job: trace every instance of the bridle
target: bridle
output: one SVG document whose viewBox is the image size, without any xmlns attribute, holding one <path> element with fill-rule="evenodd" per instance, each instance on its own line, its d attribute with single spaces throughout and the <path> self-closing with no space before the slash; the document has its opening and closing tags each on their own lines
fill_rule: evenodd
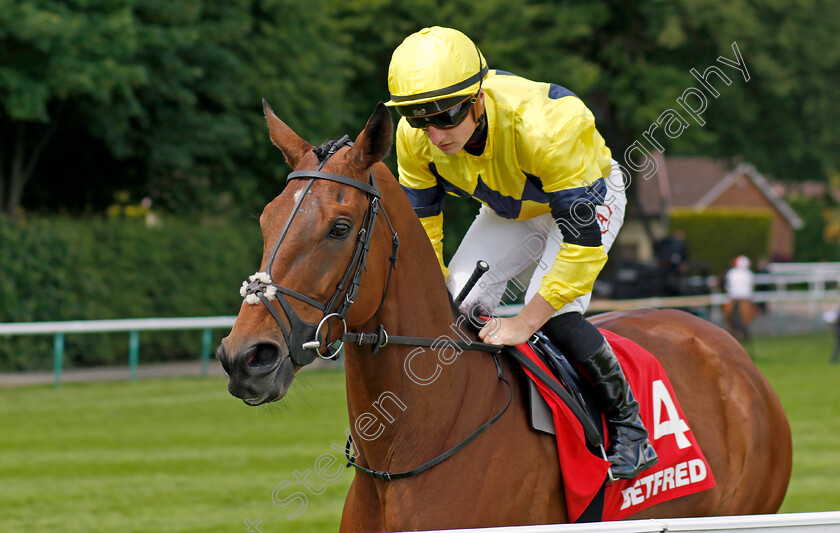
<svg viewBox="0 0 840 533">
<path fill-rule="evenodd" d="M 346 135 L 338 140 L 327 143 L 316 170 L 292 171 L 287 178 L 287 182 L 297 179 L 308 180 L 298 197 L 278 239 L 275 243 L 264 271 L 250 276 L 249 281 L 243 282 L 240 293 L 248 304 L 256 304 L 262 302 L 280 327 L 289 349 L 289 356 L 295 365 L 304 366 L 312 362 L 316 356 L 328 360 L 336 359 L 347 335 L 346 316 L 358 293 L 362 273 L 366 268 L 366 263 L 376 219 L 380 211 L 380 194 L 371 168 L 368 184 L 337 174 L 321 171 L 325 164 L 341 147 L 353 145 Z M 297 213 L 316 179 L 332 181 L 361 190 L 367 194 L 368 204 L 350 261 L 333 294 L 325 304 L 299 292 L 276 284 L 272 281 L 270 274 L 279 250 Z M 293 309 L 286 297 L 290 296 L 322 312 L 322 317 L 317 325 L 303 320 Z M 399 240 L 385 210 L 381 209 L 392 235 L 391 264 L 379 309 L 384 302 L 396 264 Z M 337 346 L 327 345 L 322 352 L 321 329 L 327 324 L 326 339 L 330 337 L 329 319 L 340 320 L 344 330 Z M 288 328 L 273 304 L 273 299 L 278 302 L 289 322 Z"/>
<path fill-rule="evenodd" d="M 396 267 L 400 241 L 386 211 L 380 204 L 381 193 L 376 186 L 375 177 L 371 169 L 367 184 L 342 175 L 325 172 L 321 170 L 329 158 L 344 146 L 353 144 L 346 135 L 339 140 L 326 143 L 321 162 L 316 170 L 292 171 L 287 178 L 287 182 L 294 179 L 308 179 L 292 210 L 270 255 L 264 271 L 256 273 L 241 285 L 240 292 L 246 303 L 253 304 L 263 303 L 280 327 L 289 349 L 289 356 L 296 365 L 303 366 L 312 362 L 316 356 L 329 360 L 335 360 L 345 342 L 361 345 L 370 345 L 374 354 L 388 344 L 433 347 L 439 344 L 438 339 L 389 335 L 380 323 L 372 333 L 347 332 L 346 316 L 358 293 L 361 277 L 366 265 L 376 218 L 381 211 L 392 235 L 392 247 L 389 259 L 390 266 L 379 306 L 372 316 L 379 312 L 387 296 L 392 275 Z M 331 298 L 324 304 L 297 291 L 278 285 L 271 280 L 270 273 L 280 247 L 298 210 L 316 179 L 328 180 L 359 189 L 367 194 L 369 203 L 350 261 Z M 320 310 L 323 316 L 318 324 L 309 323 L 300 318 L 291 306 L 285 296 L 290 296 Z M 322 353 L 321 330 L 331 317 L 341 321 L 343 329 L 337 346 L 327 345 Z M 449 340 L 449 344 L 457 348 L 496 353 L 501 351 L 501 346 L 475 341 L 458 340 Z M 276 308 L 270 303 L 277 300 L 291 325 L 287 328 Z M 328 324 L 325 338 L 331 337 Z"/>
<path fill-rule="evenodd" d="M 389 344 L 436 347 L 441 339 L 388 335 L 381 323 L 373 333 L 348 332 L 345 318 L 358 293 L 362 273 L 366 263 L 376 219 L 380 212 L 384 215 L 392 236 L 392 250 L 389 258 L 390 266 L 380 304 L 372 316 L 376 316 L 385 301 L 393 272 L 396 268 L 399 238 L 384 208 L 380 204 L 381 193 L 377 187 L 372 168 L 367 183 L 337 174 L 321 171 L 327 160 L 343 146 L 353 145 L 346 135 L 340 139 L 326 144 L 319 155 L 320 163 L 316 170 L 292 171 L 287 178 L 287 182 L 294 179 L 308 179 L 296 202 L 270 255 L 264 271 L 256 273 L 243 283 L 240 292 L 246 303 L 254 305 L 262 302 L 280 327 L 289 350 L 289 357 L 295 365 L 303 366 L 312 362 L 316 356 L 328 360 L 336 359 L 344 342 L 372 346 L 372 354 Z M 296 214 L 316 179 L 328 180 L 359 189 L 367 194 L 369 202 L 350 261 L 333 294 L 325 305 L 299 292 L 276 284 L 271 280 L 270 273 L 280 247 Z M 375 478 L 388 481 L 414 476 L 442 462 L 464 447 L 500 419 L 512 403 L 512 390 L 508 381 L 503 377 L 498 355 L 504 347 L 476 341 L 449 340 L 447 345 L 466 350 L 482 351 L 493 354 L 499 380 L 507 386 L 509 396 L 504 407 L 467 437 L 444 453 L 409 471 L 399 472 L 378 471 L 359 465 L 349 451 L 353 440 L 348 437 L 345 453 L 349 465 Z M 327 345 L 322 353 L 321 330 L 332 317 L 341 321 L 343 329 L 338 346 Z M 292 297 L 321 311 L 322 317 L 317 325 L 300 319 L 285 296 Z M 273 304 L 274 299 L 278 302 L 289 322 L 288 328 Z M 327 324 L 326 339 L 330 339 L 330 330 Z"/>
<path fill-rule="evenodd" d="M 392 236 L 390 266 L 379 306 L 372 316 L 376 316 L 383 305 L 387 295 L 392 275 L 396 268 L 399 239 L 384 207 L 380 206 L 381 195 L 371 168 L 367 184 L 345 176 L 322 171 L 324 164 L 341 148 L 353 144 L 346 135 L 336 141 L 332 141 L 315 150 L 320 162 L 317 169 L 290 172 L 286 182 L 296 179 L 308 180 L 297 199 L 277 241 L 274 245 L 264 271 L 256 273 L 243 283 L 240 292 L 246 303 L 254 305 L 262 302 L 280 327 L 289 350 L 289 357 L 295 365 L 304 366 L 315 360 L 315 356 L 330 360 L 336 359 L 344 342 L 371 346 L 373 354 L 388 344 L 436 347 L 441 339 L 388 335 L 381 322 L 373 333 L 347 332 L 346 317 L 358 293 L 362 274 L 365 269 L 375 223 L 380 211 L 384 216 Z M 360 190 L 367 194 L 368 204 L 350 261 L 333 294 L 325 304 L 297 291 L 278 285 L 271 280 L 270 273 L 280 247 L 288 232 L 292 222 L 316 179 L 328 180 Z M 414 476 L 431 468 L 455 454 L 499 420 L 511 404 L 512 394 L 511 384 L 503 377 L 498 355 L 504 347 L 481 342 L 449 339 L 448 345 L 462 349 L 487 352 L 493 355 L 499 380 L 507 386 L 509 396 L 504 407 L 467 437 L 442 454 L 411 470 L 400 472 L 379 471 L 359 465 L 351 452 L 352 438 L 348 436 L 345 449 L 348 465 L 377 479 L 390 481 Z M 341 321 L 343 329 L 338 346 L 327 345 L 322 353 L 321 330 L 332 317 Z M 300 319 L 285 296 L 292 297 L 321 311 L 322 317 L 317 325 Z M 569 393 L 546 376 L 542 380 L 575 411 L 575 404 L 566 399 Z M 531 371 L 539 374 L 544 372 L 515 350 L 506 351 Z M 589 441 L 597 443 L 601 436 L 596 428 L 587 426 L 588 418 L 579 414 Z M 289 322 L 288 328 L 273 304 L 277 300 Z M 328 324 L 324 339 L 330 339 L 330 329 Z"/>
</svg>

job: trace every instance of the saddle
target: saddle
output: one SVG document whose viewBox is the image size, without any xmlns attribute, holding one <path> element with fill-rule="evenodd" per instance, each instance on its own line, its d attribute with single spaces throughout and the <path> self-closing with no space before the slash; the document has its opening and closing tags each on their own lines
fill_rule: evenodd
<svg viewBox="0 0 840 533">
<path fill-rule="evenodd" d="M 550 341 L 542 332 L 538 331 L 528 344 L 536 356 L 551 371 L 551 375 L 536 375 L 532 370 L 525 378 L 528 384 L 528 400 L 531 427 L 537 431 L 557 436 L 553 412 L 532 378 L 538 378 L 555 390 L 557 385 L 562 386 L 569 395 L 561 396 L 574 414 L 587 435 L 586 447 L 591 453 L 600 457 L 606 457 L 603 445 L 595 445 L 594 440 L 598 439 L 599 443 L 604 443 L 603 426 L 600 410 L 596 407 L 596 401 L 590 389 L 583 386 L 583 381 L 564 355 Z M 573 522 L 579 523 L 603 521 L 606 484 L 602 484 L 600 488 Z M 524 368 L 529 368 L 518 355 L 512 354 Z M 527 358 L 516 346 L 509 349 L 517 352 Z M 546 378 L 555 378 L 556 382 L 548 383 Z"/>
<path fill-rule="evenodd" d="M 584 429 L 587 446 L 593 454 L 603 458 L 604 430 L 600 411 L 594 396 L 568 360 L 541 331 L 537 331 L 527 345 L 542 363 L 551 373 L 545 372 L 525 353 L 518 347 L 508 347 L 505 352 L 517 361 L 534 379 L 526 379 L 528 386 L 528 401 L 531 427 L 536 431 L 556 435 L 556 431 L 552 412 L 533 380 L 538 379 L 556 393 L 566 404 Z"/>
<path fill-rule="evenodd" d="M 595 427 L 600 429 L 600 413 L 596 406 L 595 399 L 589 388 L 583 386 L 583 381 L 573 367 L 559 349 L 555 347 L 545 335 L 538 331 L 529 345 L 546 367 L 552 371 L 552 375 L 560 385 L 564 387 L 579 408 L 574 410 L 575 414 L 582 425 L 584 424 L 579 415 L 585 415 Z M 551 410 L 532 379 L 527 379 L 529 390 L 528 399 L 531 426 L 534 430 L 553 435 L 557 435 Z"/>
</svg>

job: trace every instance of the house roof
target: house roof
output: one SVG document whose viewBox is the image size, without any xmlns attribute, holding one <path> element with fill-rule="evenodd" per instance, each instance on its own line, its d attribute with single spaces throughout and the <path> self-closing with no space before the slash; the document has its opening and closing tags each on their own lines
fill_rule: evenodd
<svg viewBox="0 0 840 533">
<path fill-rule="evenodd" d="M 734 185 L 741 176 L 747 176 L 765 196 L 770 204 L 783 216 L 795 230 L 803 226 L 802 220 L 794 211 L 774 190 L 768 180 L 757 171 L 753 165 L 741 163 L 733 168 L 732 162 L 701 157 L 679 157 L 665 158 L 657 157 L 658 168 L 656 173 L 648 179 L 639 179 L 637 193 L 646 215 L 657 215 L 670 208 L 679 207 L 689 207 L 701 210 L 708 207 L 727 190 Z"/>
</svg>

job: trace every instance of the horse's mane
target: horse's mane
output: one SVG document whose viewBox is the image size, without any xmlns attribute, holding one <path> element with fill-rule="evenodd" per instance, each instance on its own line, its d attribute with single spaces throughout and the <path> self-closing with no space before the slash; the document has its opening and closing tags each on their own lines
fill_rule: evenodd
<svg viewBox="0 0 840 533">
<path fill-rule="evenodd" d="M 447 294 L 450 308 L 453 318 L 456 318 L 462 314 L 458 307 L 454 302 L 454 298 L 451 292 L 447 289 Z"/>
<path fill-rule="evenodd" d="M 328 158 L 330 154 L 334 152 L 343 145 L 347 144 L 347 138 L 346 136 L 340 139 L 335 139 L 326 141 L 319 146 L 313 147 L 312 151 L 316 154 L 319 164 L 324 162 Z"/>
<path fill-rule="evenodd" d="M 472 316 L 489 316 L 492 314 L 483 309 L 476 310 L 475 308 L 470 309 L 467 313 L 462 312 L 455 303 L 452 293 L 447 290 L 448 299 L 453 319 L 453 324 L 459 323 L 457 318 L 462 317 L 466 320 L 460 323 L 466 323 L 473 324 L 473 321 L 469 319 Z M 473 330 L 468 327 L 469 334 L 475 338 L 475 340 L 480 340 L 477 334 L 477 330 Z M 474 304 L 477 306 L 480 304 Z"/>
</svg>

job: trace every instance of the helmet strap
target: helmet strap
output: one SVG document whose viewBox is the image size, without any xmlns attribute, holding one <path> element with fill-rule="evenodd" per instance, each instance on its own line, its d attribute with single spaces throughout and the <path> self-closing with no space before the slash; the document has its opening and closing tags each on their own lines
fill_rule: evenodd
<svg viewBox="0 0 840 533">
<path fill-rule="evenodd" d="M 481 88 L 479 88 L 479 91 L 470 99 L 471 107 L 470 113 L 472 117 L 478 125 L 480 121 L 480 117 L 484 114 L 484 107 L 479 114 L 477 107 L 481 93 Z"/>
</svg>

